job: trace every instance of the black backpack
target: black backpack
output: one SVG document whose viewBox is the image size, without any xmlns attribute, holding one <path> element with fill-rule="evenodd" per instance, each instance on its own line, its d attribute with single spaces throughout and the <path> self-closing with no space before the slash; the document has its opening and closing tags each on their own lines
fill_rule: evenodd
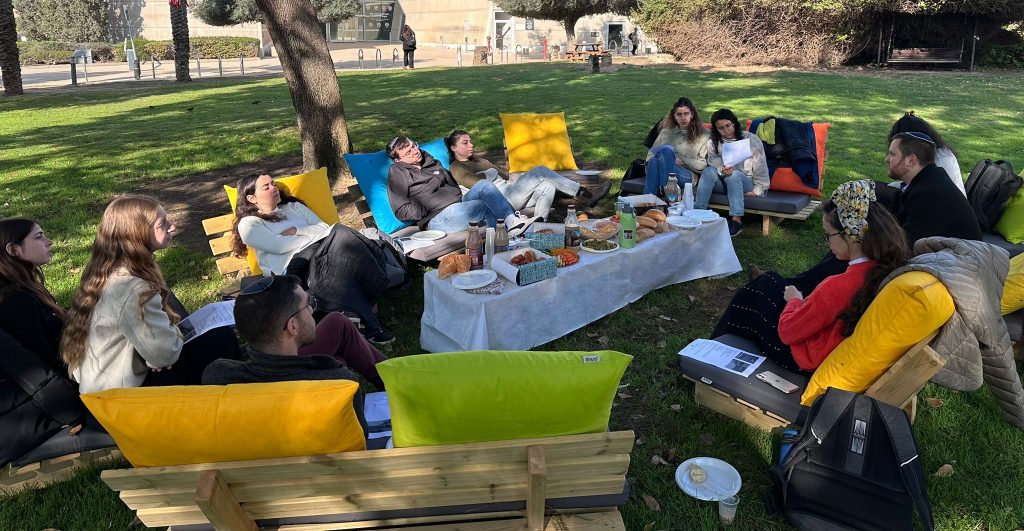
<svg viewBox="0 0 1024 531">
<path fill-rule="evenodd" d="M 968 200 L 974 210 L 982 231 L 990 231 L 998 221 L 1004 211 L 1006 203 L 1018 190 L 1022 184 L 1022 178 L 1014 172 L 1012 165 L 1009 161 L 999 160 L 994 162 L 987 159 L 977 163 L 971 172 L 965 186 Z"/>
<path fill-rule="evenodd" d="M 913 511 L 916 506 L 925 529 L 931 531 L 933 527 L 931 508 L 927 495 L 924 474 L 909 421 L 902 410 L 860 394 L 829 388 L 812 406 L 808 419 L 796 442 L 781 465 L 772 466 L 770 470 L 776 505 L 798 529 L 821 531 L 848 529 L 913 529 Z"/>
</svg>

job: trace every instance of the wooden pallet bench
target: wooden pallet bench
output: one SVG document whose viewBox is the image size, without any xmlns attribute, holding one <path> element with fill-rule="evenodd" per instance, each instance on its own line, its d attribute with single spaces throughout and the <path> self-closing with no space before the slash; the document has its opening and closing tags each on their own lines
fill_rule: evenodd
<svg viewBox="0 0 1024 531">
<path fill-rule="evenodd" d="M 962 61 L 962 50 L 954 48 L 908 48 L 906 49 L 894 49 L 887 62 L 891 64 L 902 65 L 914 64 L 935 65 L 959 65 Z"/>
<path fill-rule="evenodd" d="M 745 209 L 745 214 L 762 215 L 762 234 L 766 236 L 769 234 L 773 224 L 776 226 L 786 219 L 805 220 L 817 210 L 821 208 L 822 201 L 818 199 L 810 201 L 804 208 L 794 214 L 782 213 L 764 210 L 749 209 Z M 728 204 L 709 204 L 710 209 L 720 210 L 728 212 L 729 208 Z"/>
<path fill-rule="evenodd" d="M 101 478 L 149 527 L 207 524 L 218 530 L 252 530 L 268 524 L 276 529 L 397 529 L 415 525 L 416 530 L 452 529 L 471 530 L 625 530 L 617 507 L 564 508 L 548 514 L 545 501 L 559 498 L 621 495 L 635 437 L 632 431 L 611 432 L 518 440 L 376 450 L 312 456 L 102 471 Z M 507 502 L 525 503 L 525 509 L 509 509 Z M 489 510 L 502 502 L 507 504 L 499 510 Z"/>
<path fill-rule="evenodd" d="M 927 337 L 914 345 L 873 383 L 863 394 L 905 410 L 912 423 L 916 416 L 917 406 L 917 394 L 924 386 L 945 364 L 946 360 L 931 348 L 928 344 L 939 331 L 935 331 Z M 684 373 L 683 377 L 693 382 L 695 386 L 694 395 L 697 403 L 712 410 L 761 430 L 768 431 L 791 424 L 794 419 L 788 419 L 776 412 L 766 410 L 741 398 L 730 395 Z M 797 400 L 802 389 L 794 395 Z"/>
</svg>

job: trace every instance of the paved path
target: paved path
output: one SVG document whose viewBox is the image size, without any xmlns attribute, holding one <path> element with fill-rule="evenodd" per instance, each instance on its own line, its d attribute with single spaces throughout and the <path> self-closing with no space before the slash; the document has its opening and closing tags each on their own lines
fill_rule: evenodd
<svg viewBox="0 0 1024 531">
<path fill-rule="evenodd" d="M 377 69 L 376 50 L 381 49 L 381 69 L 402 69 L 402 53 L 400 44 L 390 44 L 371 46 L 366 43 L 353 44 L 331 44 L 331 54 L 336 70 L 359 70 L 358 50 L 362 48 L 364 56 L 362 67 L 369 70 Z M 71 88 L 71 65 L 22 66 L 24 88 L 28 90 Z M 89 65 L 76 65 L 79 85 L 94 85 L 104 83 L 134 81 L 132 73 L 128 70 L 127 63 L 96 63 Z M 217 59 L 200 59 L 198 68 L 194 57 L 190 63 L 190 73 L 193 79 L 223 76 L 241 76 L 243 65 L 238 58 L 224 59 L 219 70 Z M 458 51 L 454 48 L 421 47 L 416 52 L 416 67 L 456 66 L 458 62 Z M 244 75 L 249 76 L 279 75 L 283 70 L 276 56 L 263 59 L 255 58 L 244 58 Z M 154 63 L 146 61 L 141 64 L 142 80 L 174 80 L 174 60 L 164 60 Z M 494 59 L 496 63 L 517 61 L 515 55 L 510 50 L 504 58 L 495 52 Z M 462 65 L 472 66 L 472 52 L 462 51 Z M 540 57 L 520 58 L 520 61 L 541 61 Z M 398 59 L 392 62 L 393 54 L 397 49 Z"/>
</svg>

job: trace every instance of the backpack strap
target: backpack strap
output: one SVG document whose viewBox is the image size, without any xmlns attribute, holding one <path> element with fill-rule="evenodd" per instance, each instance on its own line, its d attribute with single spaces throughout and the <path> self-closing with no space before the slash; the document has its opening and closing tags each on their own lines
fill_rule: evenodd
<svg viewBox="0 0 1024 531">
<path fill-rule="evenodd" d="M 807 459 L 807 450 L 820 445 L 824 439 L 847 410 L 857 395 L 853 393 L 839 389 L 829 387 L 826 392 L 815 400 L 809 417 L 810 421 L 800 433 L 800 441 L 791 448 L 786 460 L 779 468 L 779 473 L 786 478 L 794 467 Z"/>
<path fill-rule="evenodd" d="M 900 472 L 904 485 L 920 516 L 925 529 L 929 531 L 934 530 L 934 524 L 931 505 L 927 495 L 923 467 L 916 449 L 916 445 L 910 425 L 905 413 L 894 407 L 885 407 L 872 399 L 889 435 L 893 450 L 899 462 Z"/>
</svg>

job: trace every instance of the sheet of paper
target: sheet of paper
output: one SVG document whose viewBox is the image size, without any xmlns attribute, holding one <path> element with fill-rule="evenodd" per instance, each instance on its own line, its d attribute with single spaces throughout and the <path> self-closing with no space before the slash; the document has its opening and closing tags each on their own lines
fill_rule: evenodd
<svg viewBox="0 0 1024 531">
<path fill-rule="evenodd" d="M 374 425 L 386 422 L 390 422 L 391 417 L 387 394 L 386 392 L 376 392 L 366 394 L 364 398 L 364 417 L 369 425 Z"/>
<path fill-rule="evenodd" d="M 224 326 L 234 326 L 235 322 L 233 314 L 234 300 L 230 300 L 206 305 L 190 315 L 185 319 L 178 323 L 179 329 L 182 333 L 186 343 L 212 329 Z"/>
<path fill-rule="evenodd" d="M 750 143 L 749 139 L 745 139 L 732 142 L 725 142 L 722 147 L 723 153 L 723 161 L 725 165 L 736 166 L 740 163 L 752 157 Z"/>
<path fill-rule="evenodd" d="M 679 354 L 723 369 L 748 378 L 763 362 L 766 358 L 762 356 L 756 355 L 719 342 L 705 339 L 697 339 L 682 349 Z"/>
<path fill-rule="evenodd" d="M 403 253 L 407 255 L 418 249 L 429 247 L 438 244 L 437 240 L 428 241 L 418 240 L 414 240 L 410 237 L 402 237 L 396 239 Z"/>
</svg>

